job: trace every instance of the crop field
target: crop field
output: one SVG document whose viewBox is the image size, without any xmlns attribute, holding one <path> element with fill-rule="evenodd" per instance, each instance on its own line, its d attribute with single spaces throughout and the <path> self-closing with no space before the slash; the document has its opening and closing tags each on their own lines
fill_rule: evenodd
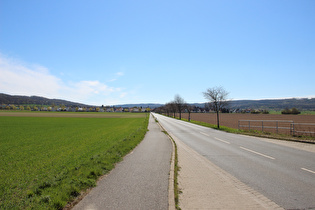
<svg viewBox="0 0 315 210">
<path fill-rule="evenodd" d="M 40 113 L 22 112 L 0 112 L 0 209 L 28 209 L 32 208 L 39 209 L 60 209 L 80 194 L 84 190 L 95 185 L 98 177 L 109 172 L 113 168 L 115 163 L 118 162 L 142 140 L 147 130 L 148 120 L 148 115 L 143 113 L 115 113 L 109 114 L 105 113 L 93 114 Z"/>
<path fill-rule="evenodd" d="M 220 113 L 220 125 L 232 128 L 238 129 L 239 120 L 270 120 L 277 121 L 275 120 L 288 121 L 294 121 L 294 123 L 304 123 L 302 124 L 297 124 L 295 128 L 297 130 L 302 130 L 311 132 L 315 132 L 315 125 L 305 125 L 308 124 L 315 124 L 315 115 L 290 115 L 268 114 L 254 114 Z M 216 125 L 217 124 L 216 117 L 216 113 L 191 113 L 191 118 L 192 120 L 204 122 Z M 265 127 L 264 131 L 271 132 L 277 132 L 275 128 L 267 128 L 270 127 L 276 127 L 276 122 L 264 122 Z M 261 122 L 251 122 L 251 126 L 256 130 L 261 131 Z M 291 123 L 285 122 L 278 122 L 278 127 L 285 127 L 289 128 Z M 279 133 L 289 134 L 291 130 L 287 129 L 278 129 Z M 182 117 L 188 120 L 188 114 L 183 112 Z M 248 125 L 248 122 L 242 122 L 243 125 Z M 243 129 L 247 129 L 246 127 L 242 127 Z"/>
</svg>

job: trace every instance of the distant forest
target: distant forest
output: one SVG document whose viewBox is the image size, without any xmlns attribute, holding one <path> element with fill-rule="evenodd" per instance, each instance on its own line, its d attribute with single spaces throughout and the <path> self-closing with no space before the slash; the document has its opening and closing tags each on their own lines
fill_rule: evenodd
<svg viewBox="0 0 315 210">
<path fill-rule="evenodd" d="M 69 107 L 86 106 L 88 106 L 83 104 L 69 101 L 58 99 L 50 99 L 42 97 L 34 96 L 20 96 L 4 94 L 0 93 L 0 105 L 2 104 L 6 104 L 6 105 L 10 104 L 19 105 L 33 104 L 40 105 L 54 105 L 58 106 L 63 105 Z"/>
<path fill-rule="evenodd" d="M 251 109 L 270 110 L 274 110 L 278 111 L 282 110 L 286 108 L 296 108 L 302 111 L 302 110 L 315 111 L 315 98 L 293 98 L 289 99 L 276 99 L 254 100 L 236 100 L 230 101 L 229 106 L 230 109 Z M 0 93 L 0 105 L 2 104 L 27 105 L 25 104 L 48 105 L 56 105 L 58 106 L 63 105 L 69 107 L 85 107 L 89 105 L 58 99 L 50 99 L 42 97 L 34 96 L 17 96 L 5 94 Z M 165 105 L 163 104 L 157 104 L 143 103 L 141 104 L 132 104 L 116 105 L 116 107 L 147 107 L 154 108 Z M 193 105 L 204 108 L 205 104 L 203 103 L 193 103 Z"/>
</svg>

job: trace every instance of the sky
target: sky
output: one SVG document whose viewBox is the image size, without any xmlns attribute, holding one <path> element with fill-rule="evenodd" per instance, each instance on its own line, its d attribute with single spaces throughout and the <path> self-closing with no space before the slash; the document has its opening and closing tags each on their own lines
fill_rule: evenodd
<svg viewBox="0 0 315 210">
<path fill-rule="evenodd" d="M 73 0 L 62 1 L 22 0 L 0 0 L 0 93 L 15 95 L 38 96 L 61 99 L 92 105 L 108 105 L 146 103 L 168 103 L 178 94 L 188 103 L 202 103 L 207 101 L 202 94 L 209 88 L 222 86 L 229 94 L 229 99 L 264 99 L 302 97 L 315 97 L 315 0 L 309 0 L 173 0 L 95 0 L 91 1 Z"/>
</svg>

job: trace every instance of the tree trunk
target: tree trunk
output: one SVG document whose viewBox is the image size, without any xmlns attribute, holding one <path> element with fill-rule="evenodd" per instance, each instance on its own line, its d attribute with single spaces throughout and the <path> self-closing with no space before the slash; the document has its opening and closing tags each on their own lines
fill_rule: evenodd
<svg viewBox="0 0 315 210">
<path fill-rule="evenodd" d="M 217 111 L 217 127 L 220 128 L 219 123 L 219 111 Z"/>
</svg>

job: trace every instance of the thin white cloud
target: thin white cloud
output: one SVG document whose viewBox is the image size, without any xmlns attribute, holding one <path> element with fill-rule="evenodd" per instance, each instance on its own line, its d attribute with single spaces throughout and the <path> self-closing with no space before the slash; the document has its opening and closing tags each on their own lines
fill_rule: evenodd
<svg viewBox="0 0 315 210">
<path fill-rule="evenodd" d="M 123 72 L 117 72 L 114 74 L 114 78 L 111 79 L 106 82 L 113 82 L 117 81 L 119 77 L 121 77 L 125 75 Z"/>
<path fill-rule="evenodd" d="M 124 76 L 124 73 L 122 72 L 117 72 L 116 75 L 119 76 Z"/>
<path fill-rule="evenodd" d="M 115 78 L 108 80 L 108 82 L 113 82 L 118 80 L 118 78 L 124 76 L 124 73 L 122 72 L 118 72 L 116 73 L 115 74 Z"/>
<path fill-rule="evenodd" d="M 49 98 L 57 98 L 94 105 L 100 104 L 107 99 L 103 98 L 117 92 L 117 98 L 120 97 L 121 88 L 110 87 L 107 85 L 97 80 L 89 81 L 69 82 L 65 82 L 61 79 L 51 74 L 47 68 L 39 65 L 28 65 L 22 64 L 15 60 L 6 58 L 0 54 L 0 92 L 15 95 L 24 95 L 29 96 L 33 95 L 46 97 Z"/>
<path fill-rule="evenodd" d="M 125 92 L 124 92 L 120 94 L 120 98 L 122 98 L 126 97 L 127 93 Z"/>
</svg>

